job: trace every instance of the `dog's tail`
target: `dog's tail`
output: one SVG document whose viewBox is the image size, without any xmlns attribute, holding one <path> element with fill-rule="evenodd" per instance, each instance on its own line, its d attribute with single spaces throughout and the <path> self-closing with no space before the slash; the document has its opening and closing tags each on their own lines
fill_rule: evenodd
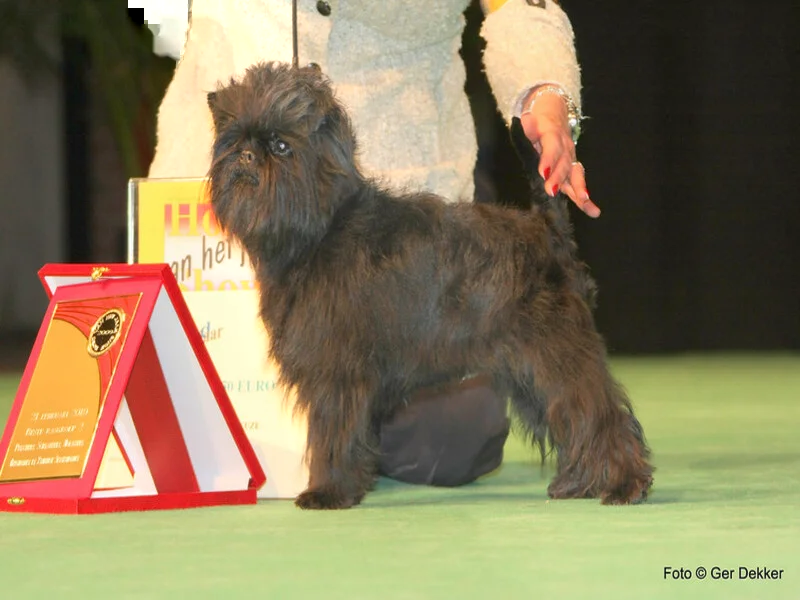
<svg viewBox="0 0 800 600">
<path fill-rule="evenodd" d="M 539 163 L 539 155 L 525 135 L 519 118 L 514 117 L 511 122 L 510 133 L 512 144 L 521 161 L 531 187 L 532 207 L 531 211 L 546 220 L 555 236 L 562 246 L 574 259 L 579 261 L 577 245 L 573 233 L 573 227 L 569 215 L 569 202 L 567 197 L 560 193 L 553 197 L 548 196 L 544 190 L 544 182 L 538 171 Z M 581 262 L 585 271 L 582 285 L 588 302 L 594 308 L 596 300 L 596 286 L 588 274 L 588 267 Z"/>
<path fill-rule="evenodd" d="M 558 194 L 554 197 L 548 196 L 544 189 L 544 181 L 538 171 L 540 157 L 525 134 L 519 117 L 512 117 L 510 129 L 510 136 L 513 147 L 521 162 L 525 174 L 529 182 L 533 209 L 538 212 L 550 212 L 555 217 L 558 224 L 569 229 L 569 217 L 566 197 L 562 194 Z"/>
</svg>

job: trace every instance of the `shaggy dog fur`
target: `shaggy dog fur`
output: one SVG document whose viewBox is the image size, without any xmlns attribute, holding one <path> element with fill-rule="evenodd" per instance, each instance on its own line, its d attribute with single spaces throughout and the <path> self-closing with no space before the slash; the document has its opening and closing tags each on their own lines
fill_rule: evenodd
<svg viewBox="0 0 800 600">
<path fill-rule="evenodd" d="M 557 472 L 548 489 L 551 498 L 599 498 L 606 504 L 637 503 L 646 498 L 652 479 L 648 448 L 625 393 L 608 372 L 604 343 L 593 324 L 594 285 L 584 264 L 578 260 L 563 196 L 554 200 L 538 194 L 528 212 L 468 202 L 449 203 L 430 193 L 396 193 L 363 176 L 356 163 L 356 142 L 348 115 L 335 97 L 330 81 L 317 69 L 271 63 L 252 66 L 244 76 L 208 94 L 216 133 L 209 179 L 211 204 L 220 225 L 248 251 L 261 290 L 261 316 L 269 334 L 271 356 L 279 366 L 282 383 L 297 391 L 297 407 L 308 416 L 309 488 L 295 499 L 300 508 L 337 509 L 358 505 L 375 480 L 377 433 L 380 423 L 420 387 L 477 373 L 489 374 L 497 392 L 509 396 L 515 415 L 530 438 L 543 452 L 548 442 L 557 454 Z"/>
</svg>

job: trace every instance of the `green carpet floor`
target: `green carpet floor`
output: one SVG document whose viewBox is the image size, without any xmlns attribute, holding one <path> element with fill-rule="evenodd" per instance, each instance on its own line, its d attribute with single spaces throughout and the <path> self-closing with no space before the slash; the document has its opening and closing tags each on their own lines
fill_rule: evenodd
<svg viewBox="0 0 800 600">
<path fill-rule="evenodd" d="M 470 486 L 450 490 L 409 486 L 383 479 L 361 507 L 348 511 L 317 513 L 300 512 L 288 501 L 262 502 L 256 506 L 90 516 L 0 515 L 0 598 L 283 598 L 424 599 L 430 598 L 661 599 L 800 599 L 800 356 L 762 355 L 758 356 L 696 356 L 614 359 L 614 371 L 630 392 L 654 453 L 656 481 L 651 501 L 639 507 L 603 507 L 595 501 L 548 501 L 545 493 L 552 467 L 539 468 L 534 453 L 511 439 L 502 469 Z M 18 376 L 0 376 L 0 424 L 5 420 L 18 382 Z M 739 567 L 783 569 L 781 580 L 739 580 Z M 691 569 L 691 580 L 664 579 L 664 567 Z M 713 566 L 735 570 L 732 580 L 712 579 Z M 697 568 L 707 568 L 707 579 L 698 580 Z"/>
</svg>

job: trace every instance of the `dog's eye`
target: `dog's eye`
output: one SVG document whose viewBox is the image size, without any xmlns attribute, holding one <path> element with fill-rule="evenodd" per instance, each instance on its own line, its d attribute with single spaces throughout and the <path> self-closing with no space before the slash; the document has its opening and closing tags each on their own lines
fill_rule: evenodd
<svg viewBox="0 0 800 600">
<path fill-rule="evenodd" d="M 277 156 L 288 156 L 291 152 L 291 147 L 284 141 L 277 137 L 272 137 L 269 141 L 269 147 L 271 153 Z"/>
</svg>

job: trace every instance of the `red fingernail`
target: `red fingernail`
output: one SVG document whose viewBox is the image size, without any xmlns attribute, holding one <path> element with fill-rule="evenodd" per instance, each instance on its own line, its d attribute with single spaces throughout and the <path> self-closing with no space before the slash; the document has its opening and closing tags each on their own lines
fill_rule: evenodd
<svg viewBox="0 0 800 600">
<path fill-rule="evenodd" d="M 552 195 L 554 196 L 558 193 L 559 189 L 559 188 L 558 184 L 554 184 L 552 188 Z"/>
<path fill-rule="evenodd" d="M 549 178 L 551 172 L 551 168 L 550 167 L 546 167 L 544 170 L 544 178 L 547 179 Z"/>
<path fill-rule="evenodd" d="M 589 193 L 589 191 L 586 187 L 585 189 L 585 194 L 587 198 L 590 198 L 591 197 Z"/>
</svg>

